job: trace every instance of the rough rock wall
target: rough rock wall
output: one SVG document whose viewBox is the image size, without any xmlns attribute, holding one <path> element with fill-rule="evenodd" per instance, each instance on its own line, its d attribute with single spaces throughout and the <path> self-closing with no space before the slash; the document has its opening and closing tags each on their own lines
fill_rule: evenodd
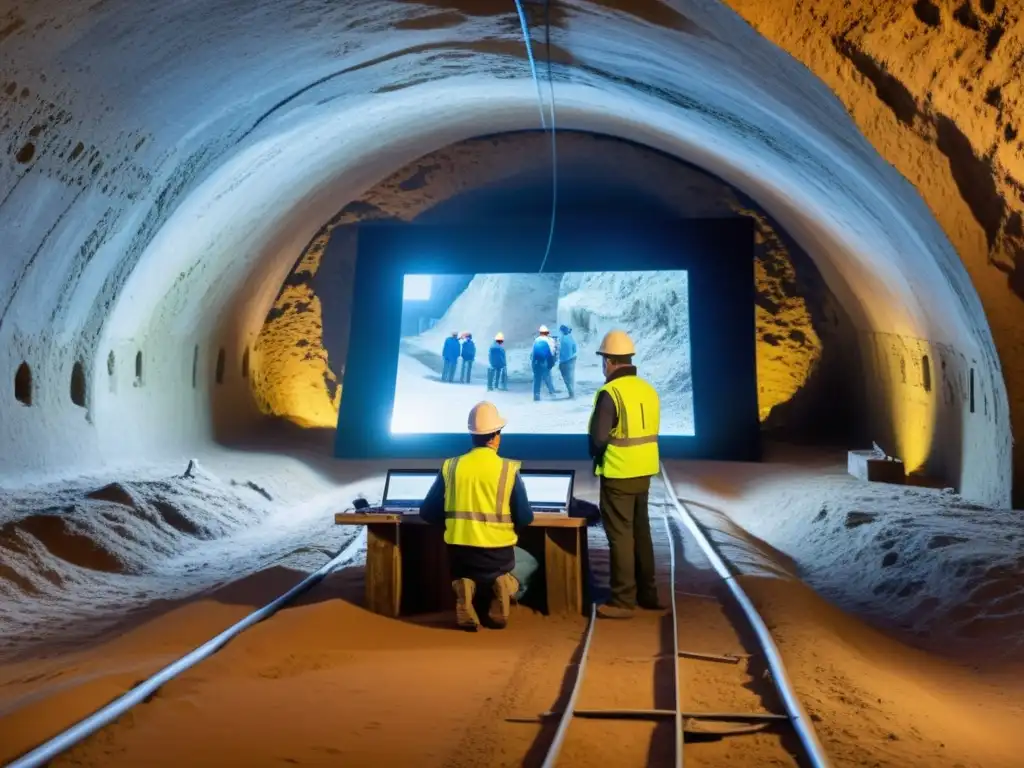
<svg viewBox="0 0 1024 768">
<path fill-rule="evenodd" d="M 330 298 L 317 297 L 312 287 L 330 235 L 337 226 L 362 220 L 392 217 L 411 220 L 454 195 L 548 167 L 548 138 L 530 132 L 472 140 L 435 152 L 393 174 L 346 208 L 318 234 L 297 261 L 256 342 L 260 369 L 254 378 L 254 390 L 264 411 L 306 425 L 335 426 L 340 392 L 334 383 L 342 378 L 345 349 L 325 349 L 322 339 L 321 305 Z M 838 368 L 851 334 L 848 320 L 831 295 L 810 259 L 773 224 L 757 206 L 717 179 L 675 159 L 624 141 L 578 133 L 563 133 L 557 141 L 562 171 L 576 164 L 604 168 L 610 178 L 655 194 L 683 217 L 750 216 L 756 223 L 757 333 L 759 403 L 762 421 L 777 407 L 793 399 L 815 369 Z M 784 419 L 802 425 L 814 410 L 809 402 L 805 415 L 791 413 Z M 858 371 L 846 354 L 846 376 L 857 377 Z M 821 374 L 821 381 L 835 381 L 834 377 Z"/>
<path fill-rule="evenodd" d="M 729 4 L 762 34 L 802 62 L 837 94 L 869 142 L 917 189 L 956 248 L 983 303 L 997 347 L 1008 392 L 1014 435 L 1024 434 L 1024 190 L 1024 20 L 1020 3 L 1003 0 L 922 0 L 895 3 L 884 0 L 866 0 L 856 3 L 822 3 L 788 0 L 766 3 L 755 0 L 729 0 Z M 1015 451 L 1016 500 L 1024 499 L 1024 451 Z M 969 384 L 958 387 L 969 399 Z"/>
</svg>

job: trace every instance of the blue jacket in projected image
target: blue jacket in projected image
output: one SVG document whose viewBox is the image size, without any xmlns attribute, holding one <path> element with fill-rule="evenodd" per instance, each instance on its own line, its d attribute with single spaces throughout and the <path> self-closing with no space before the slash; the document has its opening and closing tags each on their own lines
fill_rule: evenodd
<svg viewBox="0 0 1024 768">
<path fill-rule="evenodd" d="M 489 365 L 493 368 L 502 368 L 506 367 L 506 351 L 504 347 L 497 342 L 493 342 L 489 350 Z"/>
<path fill-rule="evenodd" d="M 445 339 L 442 353 L 443 359 L 449 361 L 457 361 L 460 356 L 460 344 L 457 338 L 453 337 L 449 337 Z"/>
<path fill-rule="evenodd" d="M 536 339 L 533 345 L 531 356 L 531 363 L 541 363 L 550 364 L 554 355 L 551 342 L 548 338 L 541 336 Z"/>
<path fill-rule="evenodd" d="M 468 361 L 472 361 L 475 360 L 476 348 L 475 342 L 471 339 L 467 338 L 463 343 L 461 352 L 462 358 Z"/>
<path fill-rule="evenodd" d="M 565 363 L 570 361 L 578 356 L 578 346 L 576 341 L 571 335 L 571 331 L 564 332 L 560 340 L 559 351 L 559 363 Z"/>
</svg>

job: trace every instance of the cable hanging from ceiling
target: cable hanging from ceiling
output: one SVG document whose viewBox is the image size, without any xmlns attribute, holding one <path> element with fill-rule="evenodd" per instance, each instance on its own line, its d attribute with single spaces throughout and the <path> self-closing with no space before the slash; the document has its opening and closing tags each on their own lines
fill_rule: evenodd
<svg viewBox="0 0 1024 768">
<path fill-rule="evenodd" d="M 548 259 L 553 242 L 556 220 L 558 179 L 557 174 L 557 151 L 555 102 L 552 69 L 550 13 L 551 0 L 544 0 L 545 8 L 545 31 L 547 75 L 550 93 L 550 122 L 552 181 L 552 197 L 550 223 L 547 243 L 538 273 L 542 273 Z M 531 73 L 537 92 L 542 131 L 548 129 L 542 88 L 533 52 L 527 17 L 522 0 L 514 0 L 518 12 Z"/>
</svg>

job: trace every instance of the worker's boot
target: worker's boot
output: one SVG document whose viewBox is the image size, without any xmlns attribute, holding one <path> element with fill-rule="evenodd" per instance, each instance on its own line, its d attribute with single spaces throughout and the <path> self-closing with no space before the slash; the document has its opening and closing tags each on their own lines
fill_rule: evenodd
<svg viewBox="0 0 1024 768">
<path fill-rule="evenodd" d="M 660 600 L 656 590 L 654 592 L 647 594 L 638 597 L 637 603 L 639 608 L 651 611 L 658 611 L 665 610 L 669 607 Z"/>
<path fill-rule="evenodd" d="M 509 572 L 498 577 L 493 584 L 493 597 L 488 615 L 495 628 L 504 628 L 507 624 L 509 616 L 512 597 L 518 592 L 520 586 L 516 577 Z"/>
<path fill-rule="evenodd" d="M 476 586 L 472 579 L 465 578 L 452 580 L 452 585 L 456 598 L 456 622 L 459 627 L 468 631 L 477 631 L 480 625 L 479 617 L 473 604 Z"/>
<path fill-rule="evenodd" d="M 634 609 L 627 607 L 603 604 L 597 607 L 596 613 L 598 617 L 609 619 L 628 619 L 633 617 L 634 613 Z"/>
</svg>

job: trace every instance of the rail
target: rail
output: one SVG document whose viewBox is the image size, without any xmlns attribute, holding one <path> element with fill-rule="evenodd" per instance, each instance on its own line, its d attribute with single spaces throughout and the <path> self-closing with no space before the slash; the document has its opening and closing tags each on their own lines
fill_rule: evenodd
<svg viewBox="0 0 1024 768">
<path fill-rule="evenodd" d="M 127 692 L 56 736 L 9 763 L 5 768 L 36 768 L 46 764 L 84 739 L 110 724 L 129 710 L 152 695 L 173 678 L 214 654 L 235 637 L 254 625 L 270 617 L 295 598 L 312 588 L 336 568 L 352 560 L 365 541 L 365 531 L 362 531 L 326 564 L 270 603 L 252 613 L 205 643 L 159 671 Z"/>
<path fill-rule="evenodd" d="M 670 603 L 673 632 L 673 651 L 672 655 L 674 678 L 673 692 L 675 705 L 673 710 L 580 710 L 575 706 L 581 689 L 596 621 L 596 605 L 592 605 L 589 622 L 583 643 L 572 689 L 564 709 L 559 715 L 559 722 L 541 768 L 553 768 L 556 764 L 573 718 L 596 718 L 624 720 L 673 717 L 675 726 L 674 768 L 683 768 L 683 737 L 684 733 L 679 686 L 679 664 L 680 652 L 678 628 L 675 572 L 676 568 L 675 547 L 671 529 L 670 518 L 666 515 L 664 522 L 669 545 L 670 561 Z"/>
<path fill-rule="evenodd" d="M 770 671 L 772 680 L 790 720 L 806 753 L 809 764 L 815 768 L 830 768 L 830 763 L 810 718 L 800 702 L 788 676 L 780 653 L 766 625 L 747 595 L 700 525 L 676 494 L 664 464 L 661 464 L 661 475 L 669 496 L 675 506 L 679 519 L 692 534 L 714 569 L 727 586 L 754 632 L 763 651 Z"/>
<path fill-rule="evenodd" d="M 674 709 L 622 710 L 587 710 L 576 707 L 584 676 L 596 622 L 596 608 L 592 607 L 590 618 L 582 645 L 571 692 L 562 712 L 547 712 L 541 717 L 558 717 L 559 721 L 541 768 L 555 768 L 569 728 L 574 718 L 595 718 L 625 720 L 648 719 L 673 719 L 675 723 L 675 767 L 682 768 L 684 760 L 684 719 L 754 722 L 789 722 L 798 736 L 807 764 L 813 768 L 830 768 L 830 764 L 809 717 L 800 702 L 787 675 L 779 652 L 765 624 L 739 583 L 702 528 L 675 493 L 663 463 L 660 470 L 670 502 L 662 505 L 675 511 L 675 515 L 666 515 L 664 519 L 670 554 L 671 613 L 673 628 Z M 713 661 L 738 661 L 739 657 L 721 657 L 680 651 L 676 595 L 676 543 L 673 536 L 673 523 L 684 525 L 694 537 L 717 574 L 727 586 L 753 631 L 767 662 L 775 688 L 786 712 L 757 714 L 682 712 L 679 686 L 679 658 L 683 656 Z M 738 728 L 732 732 L 737 734 L 753 732 L 751 728 Z"/>
</svg>

